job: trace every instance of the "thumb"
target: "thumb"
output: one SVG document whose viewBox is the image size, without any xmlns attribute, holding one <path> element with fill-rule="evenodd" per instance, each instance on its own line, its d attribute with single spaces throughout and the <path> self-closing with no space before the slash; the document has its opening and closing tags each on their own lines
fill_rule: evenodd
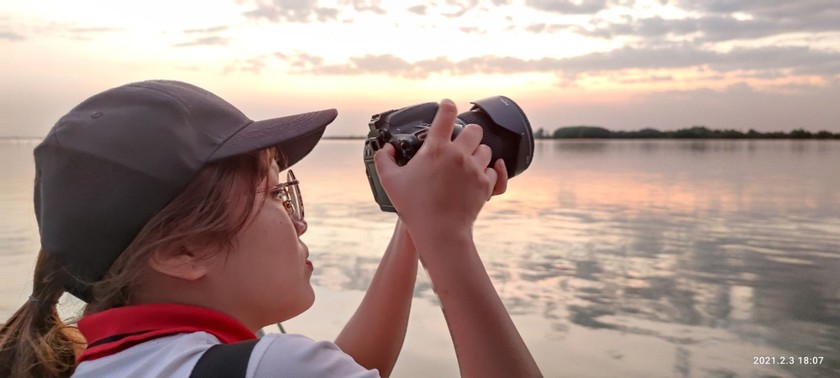
<svg viewBox="0 0 840 378">
<path fill-rule="evenodd" d="M 398 165 L 395 159 L 395 150 L 392 144 L 388 143 L 385 146 L 375 153 L 374 157 L 374 161 L 376 170 L 380 177 L 386 172 L 390 171 L 399 166 Z"/>
</svg>

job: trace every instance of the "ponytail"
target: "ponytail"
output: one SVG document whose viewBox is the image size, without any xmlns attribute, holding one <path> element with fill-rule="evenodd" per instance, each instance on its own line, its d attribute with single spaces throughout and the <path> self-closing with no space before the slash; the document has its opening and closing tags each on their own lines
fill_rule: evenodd
<svg viewBox="0 0 840 378">
<path fill-rule="evenodd" d="M 33 293 L 29 300 L 20 307 L 0 329 L 0 377 L 68 377 L 73 373 L 76 363 L 76 352 L 84 347 L 84 340 L 75 328 L 65 325 L 61 320 L 56 307 L 58 301 L 64 291 L 63 284 L 65 273 L 54 257 L 46 253 L 42 248 L 37 258 L 33 283 Z"/>
</svg>

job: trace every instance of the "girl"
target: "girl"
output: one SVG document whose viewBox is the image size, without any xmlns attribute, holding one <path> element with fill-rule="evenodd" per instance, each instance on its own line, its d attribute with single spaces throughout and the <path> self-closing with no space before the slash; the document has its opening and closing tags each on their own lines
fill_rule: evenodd
<svg viewBox="0 0 840 378">
<path fill-rule="evenodd" d="M 62 117 L 36 149 L 35 209 L 43 245 L 37 259 L 31 297 L 0 329 L 0 376 L 178 377 L 205 374 L 207 366 L 237 367 L 230 351 L 245 350 L 241 371 L 224 373 L 250 377 L 366 377 L 390 375 L 404 339 L 419 256 L 428 272 L 450 329 L 462 376 L 536 376 L 540 373 L 487 276 L 472 239 L 472 225 L 483 205 L 493 195 L 505 192 L 507 178 L 503 160 L 488 168 L 491 156 L 478 126 L 469 126 L 454 140 L 450 139 L 457 111 L 452 101 L 443 100 L 423 147 L 405 167 L 396 165 L 393 147 L 385 147 L 374 156 L 381 183 L 399 212 L 394 234 L 362 302 L 335 342 L 317 342 L 299 335 L 269 334 L 257 340 L 255 333 L 265 326 L 290 319 L 310 308 L 315 298 L 310 282 L 313 267 L 307 247 L 299 238 L 307 229 L 300 183 L 289 167 L 309 153 L 337 113 L 332 109 L 254 122 L 216 95 L 187 83 L 171 81 L 147 81 L 118 87 L 93 96 Z M 55 305 L 65 290 L 88 303 L 76 330 L 61 323 Z"/>
</svg>

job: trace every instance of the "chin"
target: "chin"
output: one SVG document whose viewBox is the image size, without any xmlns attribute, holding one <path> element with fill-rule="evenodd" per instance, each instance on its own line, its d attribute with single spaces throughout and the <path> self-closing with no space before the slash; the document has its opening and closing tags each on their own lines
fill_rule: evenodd
<svg viewBox="0 0 840 378">
<path fill-rule="evenodd" d="M 314 303 L 315 299 L 315 295 L 314 290 L 310 284 L 309 288 L 305 308 L 300 312 L 304 312 L 310 308 L 311 308 Z"/>
<path fill-rule="evenodd" d="M 277 323 L 289 320 L 303 313 L 312 307 L 315 298 L 314 291 L 310 286 L 308 291 L 299 298 L 294 305 L 285 307 L 280 311 L 275 313 L 283 314 L 283 316 L 278 319 L 271 321 L 269 324 Z"/>
</svg>

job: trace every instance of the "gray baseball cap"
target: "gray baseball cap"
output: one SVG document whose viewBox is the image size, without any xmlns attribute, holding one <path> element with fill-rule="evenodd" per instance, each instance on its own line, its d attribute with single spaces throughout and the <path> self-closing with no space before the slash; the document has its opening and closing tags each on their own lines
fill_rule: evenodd
<svg viewBox="0 0 840 378">
<path fill-rule="evenodd" d="M 336 109 L 330 109 L 258 121 L 253 121 L 225 100 L 199 87 L 178 81 L 145 81 L 117 87 L 95 95 L 81 103 L 60 119 L 34 151 L 36 170 L 34 201 L 43 251 L 57 257 L 72 279 L 64 285 L 68 292 L 86 301 L 91 299 L 90 284 L 101 279 L 112 264 L 150 219 L 176 197 L 207 163 L 270 147 L 280 148 L 291 166 L 309 153 L 322 136 L 326 126 L 337 117 Z"/>
</svg>

